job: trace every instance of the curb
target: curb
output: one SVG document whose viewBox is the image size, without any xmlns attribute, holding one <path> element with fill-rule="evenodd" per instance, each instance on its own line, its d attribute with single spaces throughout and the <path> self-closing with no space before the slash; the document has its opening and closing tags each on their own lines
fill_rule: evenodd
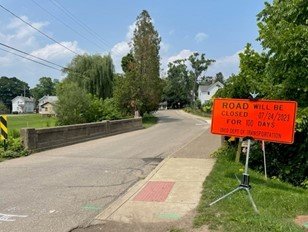
<svg viewBox="0 0 308 232">
<path fill-rule="evenodd" d="M 184 145 L 173 152 L 167 157 L 157 165 L 155 169 L 151 171 L 149 175 L 144 179 L 139 181 L 130 188 L 128 189 L 126 193 L 113 202 L 104 210 L 99 214 L 91 221 L 87 224 L 89 225 L 93 225 L 102 224 L 107 221 L 107 219 L 111 216 L 121 207 L 129 200 L 141 189 L 142 189 L 153 176 L 168 162 L 170 158 L 173 158 L 174 154 L 182 149 L 187 146 L 196 139 L 202 135 L 206 131 L 203 131 L 194 137 L 186 143 Z"/>
<path fill-rule="evenodd" d="M 161 167 L 165 165 L 165 163 L 171 158 L 169 157 L 168 157 L 158 164 L 154 170 L 152 170 L 150 174 L 144 179 L 140 181 L 139 181 L 129 189 L 128 190 L 123 196 L 119 198 L 108 206 L 105 210 L 96 216 L 89 224 L 91 225 L 100 224 L 104 221 L 105 221 L 114 213 L 124 204 L 136 194 L 141 188 L 145 186 L 148 181 L 158 172 Z"/>
</svg>

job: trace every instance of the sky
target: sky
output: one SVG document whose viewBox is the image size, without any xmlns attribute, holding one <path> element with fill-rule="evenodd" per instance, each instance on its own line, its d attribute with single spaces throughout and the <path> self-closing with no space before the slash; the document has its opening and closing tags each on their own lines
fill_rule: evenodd
<svg viewBox="0 0 308 232">
<path fill-rule="evenodd" d="M 1 5 L 54 40 L 49 39 L 0 7 L 0 43 L 4 44 L 65 67 L 76 54 L 111 54 L 115 66 L 116 72 L 121 73 L 121 58 L 130 51 L 129 43 L 132 38 L 136 19 L 142 10 L 147 10 L 152 18 L 154 26 L 161 37 L 161 47 L 160 51 L 162 76 L 166 73 L 168 63 L 178 59 L 186 58 L 194 52 L 205 53 L 207 58 L 217 60 L 214 64 L 210 66 L 205 75 L 210 76 L 220 72 L 226 77 L 238 72 L 239 59 L 238 53 L 242 51 L 247 43 L 251 43 L 254 49 L 261 51 L 261 47 L 256 39 L 258 35 L 257 20 L 256 15 L 264 8 L 264 0 L 249 1 L 245 0 L 156 0 L 86 0 L 0 0 Z M 0 50 L 0 76 L 16 77 L 28 83 L 30 87 L 34 87 L 41 76 L 47 76 L 61 80 L 65 76 L 61 71 L 52 69 L 14 55 L 6 51 Z M 0 48 L 17 53 L 6 47 L 0 44 Z"/>
</svg>

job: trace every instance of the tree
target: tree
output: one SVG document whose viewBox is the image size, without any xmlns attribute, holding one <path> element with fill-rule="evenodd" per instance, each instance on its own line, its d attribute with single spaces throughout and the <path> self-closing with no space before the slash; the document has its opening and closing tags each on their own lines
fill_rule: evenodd
<svg viewBox="0 0 308 232">
<path fill-rule="evenodd" d="M 9 113 L 9 110 L 5 104 L 1 101 L 0 102 L 0 114 L 5 114 Z"/>
<path fill-rule="evenodd" d="M 135 65 L 136 63 L 134 58 L 131 52 L 129 53 L 125 56 L 122 58 L 121 63 L 122 71 L 123 69 L 124 73 L 130 72 L 134 70 L 135 69 Z"/>
<path fill-rule="evenodd" d="M 162 92 L 160 76 L 160 58 L 159 53 L 161 40 L 158 33 L 153 26 L 151 18 L 147 11 L 143 10 L 137 18 L 132 44 L 132 53 L 135 63 L 136 68 L 133 72 L 137 76 L 138 82 L 133 83 L 137 88 L 142 90 L 138 96 L 138 100 L 142 102 L 139 109 L 141 113 L 145 112 L 149 112 L 157 109 L 160 101 Z"/>
<path fill-rule="evenodd" d="M 67 81 L 64 81 L 57 86 L 57 92 L 58 100 L 55 108 L 58 120 L 58 125 L 65 125 L 83 123 L 90 122 L 93 116 L 91 114 L 91 95 L 87 94 L 85 90 L 81 88 L 75 83 Z"/>
<path fill-rule="evenodd" d="M 30 89 L 30 92 L 34 99 L 38 100 L 44 96 L 47 95 L 55 95 L 56 93 L 56 84 L 60 82 L 56 79 L 53 80 L 49 77 L 42 77 L 39 79 L 39 83 L 34 88 Z"/>
<path fill-rule="evenodd" d="M 240 70 L 239 74 L 230 76 L 225 83 L 224 88 L 218 90 L 215 96 L 219 97 L 240 98 L 247 98 L 250 96 L 250 92 L 258 91 L 260 97 L 273 98 L 273 94 L 275 91 L 270 79 L 266 77 L 265 72 L 266 65 L 268 60 L 267 56 L 263 53 L 260 54 L 253 50 L 250 44 L 247 44 L 243 52 L 239 54 L 240 58 Z"/>
<path fill-rule="evenodd" d="M 29 87 L 29 85 L 25 82 L 22 81 L 15 77 L 10 78 L 3 76 L 0 79 L 0 101 L 2 101 L 8 109 L 11 109 L 11 104 L 12 104 L 11 100 L 17 96 L 22 96 L 24 95 L 28 97 L 30 96 Z"/>
<path fill-rule="evenodd" d="M 206 76 L 204 77 L 205 76 L 201 77 L 200 85 L 209 85 L 213 84 L 215 80 L 214 79 L 212 76 Z"/>
<path fill-rule="evenodd" d="M 113 88 L 114 71 L 114 67 L 112 59 L 110 55 L 105 56 L 97 55 L 77 55 L 71 62 L 66 69 L 62 70 L 67 73 L 67 80 L 77 83 L 79 87 L 85 90 L 86 92 L 103 99 L 107 98 L 112 96 Z"/>
<path fill-rule="evenodd" d="M 165 81 L 165 85 L 163 93 L 163 100 L 167 101 L 169 107 L 176 108 L 180 106 L 180 107 L 186 105 L 190 102 L 191 96 L 191 92 L 193 84 L 193 81 L 187 69 L 187 67 L 185 63 L 185 60 L 177 60 L 172 63 L 168 63 L 168 75 Z"/>
<path fill-rule="evenodd" d="M 220 72 L 216 74 L 215 77 L 214 82 L 220 81 L 219 82 L 223 84 L 224 84 L 225 81 L 224 78 L 223 74 Z"/>
<path fill-rule="evenodd" d="M 216 61 L 212 59 L 206 59 L 204 54 L 198 55 L 200 54 L 196 52 L 191 55 L 190 56 L 188 59 L 190 62 L 192 70 L 191 74 L 193 77 L 194 82 L 193 83 L 193 89 L 192 102 L 195 102 L 197 95 L 197 91 L 198 79 L 201 78 L 201 74 L 208 69 L 209 65 Z"/>
<path fill-rule="evenodd" d="M 125 76 L 118 76 L 115 81 L 114 98 L 117 105 L 124 113 L 125 114 L 133 115 L 135 111 L 139 110 L 139 111 L 142 115 L 144 112 L 142 111 L 143 107 L 142 97 L 143 93 L 143 89 L 141 88 L 141 84 L 137 84 L 142 82 L 141 77 L 137 75 L 135 71 L 130 71 L 125 74 Z"/>
<path fill-rule="evenodd" d="M 308 7 L 308 0 L 274 0 L 272 4 L 266 3 L 264 8 L 258 15 L 259 39 L 263 48 L 267 51 L 269 59 L 266 69 L 267 76 L 271 78 L 275 87 L 277 88 L 277 97 L 284 99 L 296 100 L 299 104 L 299 106 L 308 107 L 308 27 L 307 23 Z"/>
</svg>

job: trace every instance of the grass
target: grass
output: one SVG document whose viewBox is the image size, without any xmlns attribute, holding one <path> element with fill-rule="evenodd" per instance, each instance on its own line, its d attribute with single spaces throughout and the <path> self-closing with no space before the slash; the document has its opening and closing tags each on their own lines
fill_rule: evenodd
<svg viewBox="0 0 308 232">
<path fill-rule="evenodd" d="M 13 133 L 13 131 L 18 131 L 22 128 L 30 127 L 34 128 L 38 128 L 51 127 L 55 126 L 56 121 L 56 117 L 50 117 L 42 116 L 38 114 L 22 114 L 18 115 L 8 115 L 8 125 L 9 133 Z M 148 128 L 152 126 L 157 123 L 158 119 L 158 118 L 151 114 L 145 114 L 143 118 L 142 117 L 142 121 L 144 128 Z"/>
<path fill-rule="evenodd" d="M 22 128 L 29 127 L 36 128 L 51 127 L 55 126 L 56 121 L 56 117 L 50 117 L 42 116 L 38 114 L 22 114 L 18 115 L 8 115 L 8 125 L 9 133 L 15 130 L 19 131 Z"/>
<path fill-rule="evenodd" d="M 209 118 L 211 118 L 211 114 L 209 113 L 207 113 L 203 111 L 200 109 L 196 109 L 189 107 L 185 108 L 184 109 L 185 112 L 193 114 L 199 116 Z"/>
<path fill-rule="evenodd" d="M 159 119 L 152 114 L 146 114 L 144 115 L 143 115 L 142 119 L 142 123 L 144 128 L 148 128 L 156 124 L 158 120 Z"/>
<path fill-rule="evenodd" d="M 227 231 L 231 232 L 240 231 L 262 232 L 266 231 L 285 232 L 289 231 L 296 232 L 305 230 L 295 224 L 294 220 L 297 215 L 308 215 L 308 191 L 277 180 L 269 180 L 265 181 L 263 175 L 254 171 L 249 170 L 252 196 L 258 208 L 260 215 L 254 212 L 247 195 L 246 191 L 240 191 L 234 194 L 210 207 L 207 206 L 216 199 L 234 189 L 239 184 L 233 175 L 236 174 L 240 177 L 243 169 L 243 165 L 230 161 L 229 157 L 233 157 L 235 151 L 225 148 L 223 148 L 217 152 L 218 158 L 213 170 L 204 183 L 203 188 L 202 197 L 198 207 L 198 213 L 194 220 L 194 225 L 197 227 L 207 224 L 211 230 Z"/>
</svg>

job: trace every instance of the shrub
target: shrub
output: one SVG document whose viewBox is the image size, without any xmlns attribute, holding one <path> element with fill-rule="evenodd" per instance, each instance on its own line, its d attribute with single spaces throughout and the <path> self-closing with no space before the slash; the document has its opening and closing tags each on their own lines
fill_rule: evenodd
<svg viewBox="0 0 308 232">
<path fill-rule="evenodd" d="M 276 177 L 282 180 L 290 183 L 296 186 L 308 187 L 307 185 L 308 179 L 308 135 L 308 119 L 307 108 L 304 110 L 299 112 L 297 122 L 295 137 L 293 144 L 266 143 L 266 147 L 267 171 L 268 175 L 272 177 Z M 263 154 L 261 150 L 260 145 L 256 143 L 252 148 L 251 151 L 250 167 L 259 171 L 264 171 L 263 158 Z"/>
<path fill-rule="evenodd" d="M 14 138 L 10 136 L 7 143 L 7 147 L 6 151 L 4 148 L 4 144 L 2 141 L 0 144 L 0 158 L 1 160 L 6 159 L 10 159 L 28 155 L 30 153 L 26 150 L 25 150 L 21 142 L 20 138 Z"/>
<path fill-rule="evenodd" d="M 9 132 L 9 136 L 10 136 L 15 139 L 15 138 L 19 138 L 20 136 L 20 132 L 16 129 L 11 130 Z"/>
<path fill-rule="evenodd" d="M 103 119 L 108 120 L 114 120 L 123 118 L 121 112 L 117 106 L 117 105 L 114 99 L 112 98 L 108 98 L 103 101 L 102 110 L 102 115 Z"/>
<path fill-rule="evenodd" d="M 5 114 L 9 113 L 9 110 L 5 104 L 1 101 L 0 102 L 0 114 Z"/>
</svg>

